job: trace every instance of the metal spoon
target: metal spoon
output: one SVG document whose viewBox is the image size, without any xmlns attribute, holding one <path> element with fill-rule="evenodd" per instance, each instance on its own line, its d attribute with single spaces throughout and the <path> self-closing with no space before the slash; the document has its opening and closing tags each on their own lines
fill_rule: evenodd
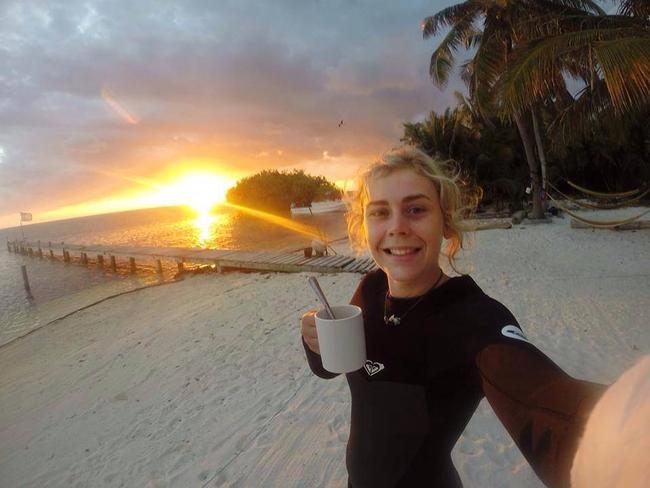
<svg viewBox="0 0 650 488">
<path fill-rule="evenodd" d="M 322 290 L 316 277 L 312 276 L 308 278 L 309 283 L 320 301 L 322 303 L 329 318 L 329 319 L 334 320 L 335 318 L 334 314 Z"/>
</svg>

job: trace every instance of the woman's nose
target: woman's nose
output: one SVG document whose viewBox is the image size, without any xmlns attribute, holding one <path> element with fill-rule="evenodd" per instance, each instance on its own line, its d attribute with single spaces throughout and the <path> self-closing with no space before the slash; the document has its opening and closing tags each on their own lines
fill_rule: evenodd
<svg viewBox="0 0 650 488">
<path fill-rule="evenodd" d="M 391 235 L 400 235 L 407 234 L 409 230 L 409 224 L 408 219 L 399 212 L 394 212 L 389 222 L 388 233 Z"/>
</svg>

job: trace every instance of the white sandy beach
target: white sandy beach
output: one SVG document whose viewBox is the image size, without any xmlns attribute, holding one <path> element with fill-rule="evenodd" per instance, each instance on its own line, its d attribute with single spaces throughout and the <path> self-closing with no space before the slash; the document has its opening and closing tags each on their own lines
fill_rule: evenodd
<svg viewBox="0 0 650 488">
<path fill-rule="evenodd" d="M 228 273 L 188 277 L 183 281 L 122 295 L 79 312 L 0 348 L 0 487 L 30 487 L 346 487 L 345 444 L 348 433 L 349 395 L 343 376 L 326 382 L 309 373 L 299 337 L 299 315 L 317 305 L 305 274 Z M 650 349 L 650 230 L 624 231 L 570 229 L 568 219 L 554 219 L 551 224 L 519 225 L 509 229 L 477 232 L 472 247 L 460 264 L 488 294 L 503 302 L 514 313 L 530 340 L 573 376 L 609 384 Z M 542 487 L 484 400 L 454 449 L 453 459 L 466 487 Z M 319 275 L 322 287 L 332 302 L 347 302 L 361 276 L 356 274 Z"/>
</svg>

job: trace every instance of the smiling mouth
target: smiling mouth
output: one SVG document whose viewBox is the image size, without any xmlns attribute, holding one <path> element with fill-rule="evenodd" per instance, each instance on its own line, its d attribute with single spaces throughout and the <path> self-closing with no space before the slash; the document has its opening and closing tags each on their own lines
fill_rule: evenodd
<svg viewBox="0 0 650 488">
<path fill-rule="evenodd" d="M 415 247 L 391 247 L 387 248 L 383 248 L 383 251 L 388 254 L 394 256 L 406 256 L 415 254 L 421 250 L 421 248 Z"/>
</svg>

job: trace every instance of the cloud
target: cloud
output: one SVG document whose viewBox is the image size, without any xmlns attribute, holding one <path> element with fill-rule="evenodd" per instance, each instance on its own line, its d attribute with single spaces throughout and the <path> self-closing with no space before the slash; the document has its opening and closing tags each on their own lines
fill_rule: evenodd
<svg viewBox="0 0 650 488">
<path fill-rule="evenodd" d="M 451 96 L 434 88 L 428 78 L 428 59 L 436 41 L 423 42 L 418 26 L 422 18 L 454 2 L 437 5 L 431 2 L 271 2 L 255 1 L 101 2 L 71 0 L 38 4 L 17 1 L 7 2 L 0 16 L 0 62 L 5 67 L 0 75 L 0 148 L 0 215 L 26 208 L 47 209 L 104 197 L 125 190 L 126 181 L 101 175 L 105 171 L 149 179 L 191 160 L 216 161 L 221 170 L 243 175 L 267 167 L 322 169 L 333 180 L 399 142 L 403 122 L 414 120 L 431 109 L 442 110 L 452 102 Z M 325 151 L 335 161 L 321 167 L 317 163 Z"/>
</svg>

